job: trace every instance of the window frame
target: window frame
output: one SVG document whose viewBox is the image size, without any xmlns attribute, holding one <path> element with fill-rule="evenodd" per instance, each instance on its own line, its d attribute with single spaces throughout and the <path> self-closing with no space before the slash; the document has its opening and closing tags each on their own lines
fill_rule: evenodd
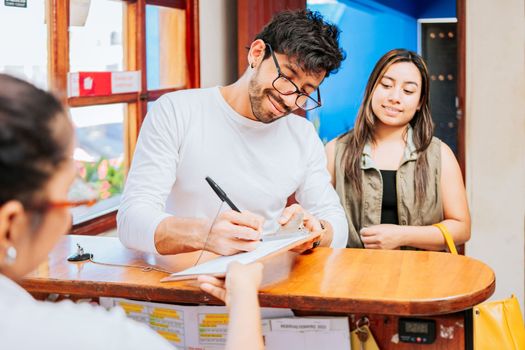
<svg viewBox="0 0 525 350">
<path fill-rule="evenodd" d="M 58 94 L 64 104 L 68 107 L 81 107 L 119 103 L 127 104 L 127 116 L 124 120 L 124 165 L 126 172 L 129 167 L 136 144 L 139 131 L 147 112 L 147 104 L 166 93 L 179 90 L 200 87 L 199 9 L 199 0 L 121 0 L 126 6 L 123 25 L 124 45 L 124 66 L 126 71 L 140 71 L 140 92 L 114 94 L 107 96 L 91 96 L 67 97 L 67 85 L 69 69 L 69 14 L 70 0 L 46 0 L 47 9 L 46 18 L 48 34 L 48 75 L 49 89 Z M 186 29 L 186 57 L 188 69 L 187 81 L 184 86 L 164 89 L 148 90 L 147 83 L 146 44 L 146 5 L 153 5 L 181 9 L 185 9 Z M 75 223 L 69 233 L 73 234 L 95 235 L 116 227 L 116 215 L 118 208 L 102 211 L 100 216 Z"/>
</svg>

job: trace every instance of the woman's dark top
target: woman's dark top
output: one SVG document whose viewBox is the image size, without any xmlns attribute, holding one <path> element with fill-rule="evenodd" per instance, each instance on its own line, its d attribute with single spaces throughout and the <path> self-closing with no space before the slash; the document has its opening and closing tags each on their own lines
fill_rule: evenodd
<svg viewBox="0 0 525 350">
<path fill-rule="evenodd" d="M 396 170 L 380 170 L 383 182 L 383 192 L 381 210 L 381 224 L 393 224 L 398 225 L 397 197 L 396 182 Z"/>
</svg>

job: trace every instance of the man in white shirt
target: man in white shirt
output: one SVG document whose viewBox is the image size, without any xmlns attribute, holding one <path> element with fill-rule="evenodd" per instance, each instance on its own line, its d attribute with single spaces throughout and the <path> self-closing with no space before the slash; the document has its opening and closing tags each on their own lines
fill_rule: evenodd
<svg viewBox="0 0 525 350">
<path fill-rule="evenodd" d="M 249 67 L 238 81 L 225 87 L 179 91 L 165 95 L 158 100 L 149 112 L 142 127 L 117 218 L 119 237 L 126 247 L 163 254 L 174 254 L 203 249 L 225 256 L 257 248 L 261 235 L 275 231 L 297 212 L 304 213 L 304 225 L 315 234 L 303 249 L 318 246 L 346 247 L 347 238 L 347 222 L 338 198 L 330 182 L 323 145 L 309 120 L 290 113 L 298 109 L 309 110 L 321 106 L 319 86 L 325 77 L 338 68 L 345 55 L 338 45 L 339 28 L 325 23 L 319 13 L 307 11 L 281 12 L 266 26 L 251 45 L 248 54 Z M 216 181 L 241 211 L 225 210 L 219 199 L 205 181 L 207 175 Z M 294 193 L 298 203 L 286 208 L 287 198 Z"/>
</svg>

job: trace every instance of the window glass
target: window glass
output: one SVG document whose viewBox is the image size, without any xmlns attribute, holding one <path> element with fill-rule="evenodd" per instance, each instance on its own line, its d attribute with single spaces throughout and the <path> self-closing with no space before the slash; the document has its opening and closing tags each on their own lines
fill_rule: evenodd
<svg viewBox="0 0 525 350">
<path fill-rule="evenodd" d="M 0 72 L 10 74 L 29 81 L 44 89 L 47 89 L 47 63 L 48 59 L 47 50 L 47 27 L 45 23 L 45 1 L 27 1 L 27 8 L 21 8 L 5 6 L 5 2 L 1 0 L 0 5 Z"/>
<path fill-rule="evenodd" d="M 126 111 L 126 104 L 110 104 L 106 105 L 72 108 L 70 110 L 72 120 L 75 127 L 77 144 L 74 151 L 74 157 L 79 175 L 97 191 L 99 197 L 103 202 L 114 197 L 118 197 L 123 189 L 125 179 L 124 156 L 123 124 Z M 105 206 L 100 204 L 91 208 L 81 208 L 85 212 L 99 211 Z M 113 203 L 118 206 L 118 200 L 113 199 L 107 202 Z"/>
<path fill-rule="evenodd" d="M 146 5 L 146 43 L 147 77 L 147 86 L 148 90 L 160 89 L 184 86 L 187 80 L 186 41 L 186 23 L 185 10 L 151 5 Z"/>
<path fill-rule="evenodd" d="M 124 9 L 125 4 L 123 2 L 111 0 L 91 0 L 90 5 L 87 7 L 89 10 L 84 26 L 81 19 L 75 19 L 75 22 L 71 21 L 70 32 L 70 72 L 87 71 L 124 71 L 123 22 Z M 70 19 L 81 17 L 81 13 L 84 8 L 72 8 Z"/>
</svg>

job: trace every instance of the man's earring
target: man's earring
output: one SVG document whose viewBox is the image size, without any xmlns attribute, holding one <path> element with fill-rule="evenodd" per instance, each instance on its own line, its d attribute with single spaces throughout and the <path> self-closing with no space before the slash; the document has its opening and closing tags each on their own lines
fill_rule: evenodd
<svg viewBox="0 0 525 350">
<path fill-rule="evenodd" d="M 252 63 L 254 62 L 250 63 L 250 66 L 253 70 L 254 66 L 254 63 Z"/>
<path fill-rule="evenodd" d="M 15 261 L 17 256 L 17 252 L 15 248 L 12 246 L 11 246 L 7 249 L 6 253 L 6 257 L 5 255 L 4 261 L 6 265 L 13 265 Z"/>
</svg>

